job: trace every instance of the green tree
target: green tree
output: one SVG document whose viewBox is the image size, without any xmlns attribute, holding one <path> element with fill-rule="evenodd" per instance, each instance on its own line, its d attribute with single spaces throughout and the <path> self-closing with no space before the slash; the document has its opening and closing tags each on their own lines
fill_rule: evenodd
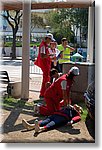
<svg viewBox="0 0 102 150">
<path fill-rule="evenodd" d="M 79 29 L 80 31 L 80 46 L 82 43 L 82 39 L 83 35 L 85 38 L 87 36 L 88 28 L 88 9 L 86 8 L 81 9 L 83 8 L 72 8 L 68 11 L 70 12 L 68 14 L 70 19 L 71 25 L 74 27 L 72 28 L 76 30 L 76 35 Z"/>
<path fill-rule="evenodd" d="M 16 10 L 10 11 L 6 10 L 5 13 L 2 14 L 2 15 L 7 21 L 10 26 L 11 26 L 13 34 L 12 49 L 11 47 L 12 56 L 11 54 L 12 59 L 15 59 L 16 57 L 16 34 L 19 28 L 20 19 L 22 16 L 22 14 L 20 10 Z"/>
<path fill-rule="evenodd" d="M 54 33 L 56 40 L 57 38 L 58 43 L 60 42 L 62 37 L 66 37 L 70 42 L 71 40 L 74 35 L 74 33 L 71 28 L 71 25 L 68 18 L 67 17 L 66 13 L 66 9 L 56 9 L 56 10 L 49 12 L 47 16 L 46 15 L 46 19 L 49 26 L 50 25 L 53 30 L 51 31 Z"/>
<path fill-rule="evenodd" d="M 31 33 L 33 31 L 35 27 L 39 28 L 43 27 L 41 28 L 45 28 L 46 24 L 45 24 L 43 16 L 42 16 L 39 14 L 35 12 L 32 12 L 31 15 Z"/>
<path fill-rule="evenodd" d="M 74 43 L 75 32 L 76 30 L 76 35 L 79 29 L 80 31 L 80 41 L 81 43 L 81 38 L 84 34 L 85 37 L 87 34 L 88 18 L 88 9 L 74 8 L 63 9 L 65 8 L 61 9 L 55 9 L 54 11 L 50 11 L 46 17 L 46 18 L 48 25 L 50 25 L 53 29 L 53 31 L 55 35 L 57 38 L 57 40 L 59 35 L 60 39 L 63 37 L 69 38 L 68 39 L 69 41 L 73 43 Z"/>
</svg>

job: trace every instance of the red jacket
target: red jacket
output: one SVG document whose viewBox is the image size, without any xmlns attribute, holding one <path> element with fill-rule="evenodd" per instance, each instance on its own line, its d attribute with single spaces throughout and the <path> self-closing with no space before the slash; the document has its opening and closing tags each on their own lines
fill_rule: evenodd
<svg viewBox="0 0 102 150">
<path fill-rule="evenodd" d="M 55 98 L 59 101 L 63 99 L 63 92 L 61 86 L 61 82 L 64 80 L 68 81 L 67 82 L 67 87 L 66 91 L 67 89 L 67 93 L 69 96 L 70 89 L 73 82 L 73 80 L 69 79 L 66 78 L 67 74 L 65 74 L 60 77 L 53 83 L 51 85 L 45 92 L 45 97 Z"/>
<path fill-rule="evenodd" d="M 49 66 L 50 68 L 51 64 L 51 60 L 49 56 L 46 58 L 41 58 L 40 53 L 41 47 L 45 46 L 43 47 L 45 47 L 45 52 L 47 56 L 49 54 L 48 47 L 48 45 L 44 42 L 46 41 L 42 41 L 39 47 L 39 51 L 37 59 L 34 63 L 36 65 L 42 69 L 43 68 L 47 66 Z"/>
<path fill-rule="evenodd" d="M 65 107 L 67 108 L 63 108 L 60 110 L 53 113 L 64 117 L 69 121 L 73 120 L 73 123 L 75 123 L 81 120 L 81 117 L 79 112 L 75 109 L 71 107 Z"/>
</svg>

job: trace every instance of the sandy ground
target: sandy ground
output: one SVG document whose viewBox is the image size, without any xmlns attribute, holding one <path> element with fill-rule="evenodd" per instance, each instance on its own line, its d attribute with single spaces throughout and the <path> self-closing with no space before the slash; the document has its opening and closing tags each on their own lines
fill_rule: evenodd
<svg viewBox="0 0 102 150">
<path fill-rule="evenodd" d="M 40 142 L 41 143 L 50 143 L 54 142 L 54 143 L 58 142 L 65 143 L 93 143 L 95 142 L 94 137 L 94 127 L 90 127 L 90 130 L 87 125 L 88 124 L 90 124 L 90 120 L 88 118 L 86 122 L 80 121 L 80 122 L 75 124 L 71 127 L 72 126 L 65 126 L 52 130 L 40 133 L 36 135 L 35 136 L 34 130 L 28 131 L 22 126 L 22 120 L 23 118 L 30 122 L 31 123 L 33 123 L 35 118 L 42 119 L 45 117 L 38 117 L 33 115 L 33 111 L 29 110 L 25 108 L 24 109 L 15 107 L 16 108 L 14 108 L 10 110 L 3 109 L 3 111 L 1 115 L 1 124 L 3 125 L 2 129 L 3 129 L 1 136 L 0 136 L 3 143 L 36 143 Z M 91 124 L 92 126 L 92 123 Z"/>
</svg>

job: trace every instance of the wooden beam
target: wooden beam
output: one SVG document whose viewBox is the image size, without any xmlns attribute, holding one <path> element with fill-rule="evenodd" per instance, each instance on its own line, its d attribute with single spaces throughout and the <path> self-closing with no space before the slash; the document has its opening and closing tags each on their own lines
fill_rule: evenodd
<svg viewBox="0 0 102 150">
<path fill-rule="evenodd" d="M 85 0 L 87 1 L 83 0 L 67 0 L 67 2 L 49 2 L 49 3 L 47 2 L 43 3 L 45 2 L 41 3 L 42 2 L 38 3 L 32 2 L 31 7 L 31 9 L 46 9 L 61 8 L 87 8 L 92 5 L 93 1 L 94 0 Z M 9 2 L 6 0 L 1 0 L 2 4 L 4 10 L 22 10 L 22 2 L 19 0 L 15 1 L 13 0 L 9 0 Z"/>
<path fill-rule="evenodd" d="M 32 3 L 31 7 L 33 7 L 30 9 L 46 9 L 61 8 L 89 8 L 87 7 L 91 6 L 91 2 L 89 0 L 88 4 L 86 1 L 78 3 L 78 1 L 76 4 L 76 0 L 72 1 L 71 0 L 68 2 L 60 2 L 46 3 Z"/>
<path fill-rule="evenodd" d="M 3 4 L 2 7 L 3 10 L 22 10 L 22 4 Z"/>
</svg>

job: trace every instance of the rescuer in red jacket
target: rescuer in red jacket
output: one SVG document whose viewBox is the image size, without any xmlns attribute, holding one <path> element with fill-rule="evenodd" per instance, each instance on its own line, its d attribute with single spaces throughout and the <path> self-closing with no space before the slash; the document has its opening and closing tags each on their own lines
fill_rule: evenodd
<svg viewBox="0 0 102 150">
<path fill-rule="evenodd" d="M 66 106 L 71 103 L 70 102 L 69 99 L 70 101 L 69 95 L 71 87 L 72 86 L 74 77 L 79 75 L 79 68 L 78 68 L 74 66 L 74 67 L 71 68 L 68 73 L 63 75 L 56 80 L 56 81 L 52 83 L 50 87 L 47 88 L 44 95 L 44 99 L 46 103 L 46 105 L 42 105 L 36 104 L 34 107 L 34 112 L 35 114 L 37 113 L 41 113 L 39 114 L 45 115 L 47 116 L 52 114 L 57 111 L 59 111 L 61 106 L 60 104 L 63 99 L 63 106 Z"/>
<path fill-rule="evenodd" d="M 51 64 L 51 60 L 48 48 L 48 46 L 50 43 L 50 42 L 54 40 L 53 37 L 54 36 L 50 33 L 48 33 L 47 35 L 46 33 L 45 40 L 42 41 L 39 47 L 39 51 L 37 59 L 34 64 L 41 68 L 41 69 L 43 73 L 43 79 L 41 88 L 40 92 L 40 96 L 38 97 L 43 98 L 44 96 L 44 92 L 45 94 L 46 86 L 45 88 L 46 83 L 50 81 L 50 74 Z"/>
</svg>

